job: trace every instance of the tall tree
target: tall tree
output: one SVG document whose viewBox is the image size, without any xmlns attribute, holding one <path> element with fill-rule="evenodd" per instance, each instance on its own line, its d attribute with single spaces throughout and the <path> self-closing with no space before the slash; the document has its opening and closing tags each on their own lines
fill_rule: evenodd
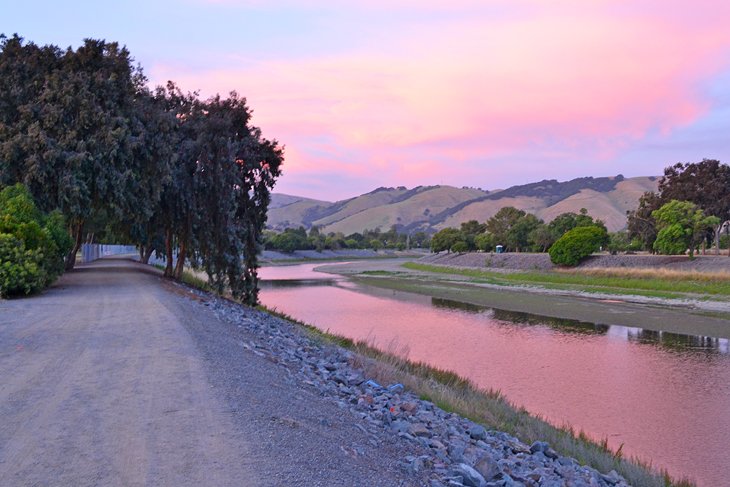
<svg viewBox="0 0 730 487">
<path fill-rule="evenodd" d="M 657 223 L 652 214 L 656 210 L 660 208 L 662 204 L 662 199 L 657 193 L 651 192 L 646 192 L 640 197 L 638 206 L 636 210 L 628 211 L 627 216 L 628 236 L 633 240 L 638 240 L 644 250 L 649 250 L 653 253 L 654 251 L 653 244 L 657 236 Z"/>
<path fill-rule="evenodd" d="M 656 250 L 668 254 L 680 254 L 689 248 L 689 257 L 693 259 L 695 249 L 703 238 L 708 227 L 717 226 L 719 218 L 712 216 L 706 216 L 699 206 L 688 201 L 672 200 L 653 212 L 654 217 L 659 224 L 659 231 L 654 246 Z"/>
<path fill-rule="evenodd" d="M 536 216 L 517 209 L 513 207 L 503 207 L 491 218 L 486 223 L 487 231 L 493 235 L 493 240 L 495 245 L 503 245 L 507 250 L 518 251 L 524 251 L 530 246 L 530 234 L 542 223 Z"/>
<path fill-rule="evenodd" d="M 713 234 L 716 254 L 719 254 L 719 242 L 724 223 L 730 221 L 730 166 L 713 159 L 704 159 L 698 163 L 679 163 L 665 169 L 665 173 L 659 183 L 658 191 L 664 203 L 672 200 L 689 201 L 694 203 L 708 215 L 717 217 L 719 221 L 713 228 Z"/>
<path fill-rule="evenodd" d="M 714 237 L 715 251 L 719 255 L 719 242 L 721 233 L 730 220 L 730 166 L 713 159 L 704 159 L 698 163 L 678 163 L 665 169 L 656 193 L 647 193 L 640 199 L 638 210 L 628 213 L 628 226 L 631 237 L 641 239 L 645 246 L 651 247 L 651 243 L 657 235 L 656 223 L 651 216 L 653 212 L 672 200 L 694 202 L 706 215 L 718 217 L 719 221 L 709 232 L 710 240 Z"/>
<path fill-rule="evenodd" d="M 25 49 L 19 37 L 3 41 L 0 63 L 3 71 L 23 62 L 23 54 L 36 61 L 33 71 L 7 81 L 10 95 L 3 102 L 12 106 L 3 117 L 15 127 L 3 130 L 4 179 L 25 183 L 44 210 L 59 208 L 68 217 L 75 243 L 66 260 L 68 269 L 73 267 L 76 253 L 82 242 L 84 224 L 95 211 L 105 207 L 115 217 L 122 217 L 125 199 L 130 196 L 124 191 L 133 172 L 126 169 L 133 159 L 130 140 L 132 134 L 130 122 L 135 97 L 143 86 L 144 78 L 132 67 L 130 53 L 116 43 L 88 39 L 75 51 L 69 48 L 64 52 L 52 47 L 38 49 L 32 44 Z M 14 85 L 30 78 L 34 83 L 30 90 Z"/>
</svg>

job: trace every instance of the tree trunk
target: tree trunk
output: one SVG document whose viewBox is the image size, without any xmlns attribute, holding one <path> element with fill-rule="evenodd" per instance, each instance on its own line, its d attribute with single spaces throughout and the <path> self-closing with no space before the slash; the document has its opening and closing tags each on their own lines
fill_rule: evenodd
<svg viewBox="0 0 730 487">
<path fill-rule="evenodd" d="M 720 255 L 720 235 L 722 232 L 722 228 L 724 224 L 725 223 L 720 223 L 715 231 L 715 255 Z"/>
<path fill-rule="evenodd" d="M 140 262 L 143 262 L 144 260 L 145 246 L 141 244 L 139 246 L 139 254 Z"/>
<path fill-rule="evenodd" d="M 167 229 L 165 235 L 165 245 L 166 265 L 164 273 L 164 277 L 173 277 L 173 234 L 171 229 Z"/>
<path fill-rule="evenodd" d="M 149 264 L 149 261 L 151 257 L 155 250 L 153 246 L 149 245 L 144 248 L 143 251 L 141 249 L 142 256 L 140 261 L 144 264 Z"/>
<path fill-rule="evenodd" d="M 183 273 L 186 254 L 186 242 L 181 239 L 179 247 L 179 250 L 177 258 L 177 262 L 175 267 L 174 276 L 176 279 L 180 279 Z"/>
<path fill-rule="evenodd" d="M 71 229 L 73 233 L 72 237 L 74 240 L 74 244 L 72 248 L 66 257 L 65 270 L 68 271 L 72 270 L 74 268 L 76 260 L 76 255 L 80 248 L 82 244 L 83 228 L 83 221 L 74 225 Z"/>
</svg>

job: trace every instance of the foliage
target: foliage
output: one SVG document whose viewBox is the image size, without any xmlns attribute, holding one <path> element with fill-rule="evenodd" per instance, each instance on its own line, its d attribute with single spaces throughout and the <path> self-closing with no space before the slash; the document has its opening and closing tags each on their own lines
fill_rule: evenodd
<svg viewBox="0 0 730 487">
<path fill-rule="evenodd" d="M 671 255 L 681 255 L 685 253 L 688 247 L 687 236 L 683 227 L 679 224 L 670 224 L 661 229 L 658 233 L 653 245 L 653 248 L 662 254 Z"/>
<path fill-rule="evenodd" d="M 613 232 L 609 233 L 609 237 L 607 246 L 607 250 L 613 255 L 614 255 L 620 252 L 625 252 L 630 250 L 632 246 L 628 236 L 628 232 Z"/>
<path fill-rule="evenodd" d="M 452 246 L 450 250 L 455 253 L 464 253 L 469 251 L 469 247 L 467 243 L 464 241 L 456 241 Z"/>
<path fill-rule="evenodd" d="M 184 93 L 172 82 L 151 92 L 140 68 L 132 66 L 131 54 L 117 43 L 88 39 L 76 50 L 25 43 L 18 35 L 0 40 L 0 185 L 25 184 L 43 212 L 59 209 L 70 225 L 74 242 L 67 255 L 66 268 L 73 267 L 76 253 L 85 236 L 91 240 L 96 232 L 138 244 L 143 258 L 163 249 L 167 260 L 166 275 L 180 279 L 186 262 L 205 269 L 215 289 L 230 288 L 233 295 L 252 305 L 257 301 L 257 259 L 271 191 L 281 171 L 283 150 L 276 141 L 263 138 L 260 130 L 250 124 L 251 112 L 244 99 L 232 91 L 226 99 L 217 95 L 204 101 L 195 93 Z M 48 231 L 59 249 L 68 247 L 60 244 L 59 220 L 52 218 Z M 24 241 L 27 249 L 35 245 L 31 233 Z"/>
<path fill-rule="evenodd" d="M 717 160 L 704 159 L 698 163 L 678 163 L 665 169 L 656 193 L 646 193 L 640 200 L 638 209 L 628 214 L 628 226 L 630 238 L 640 240 L 645 248 L 654 249 L 654 242 L 657 238 L 659 230 L 657 223 L 651 214 L 672 200 L 692 202 L 708 216 L 714 216 L 718 219 L 712 228 L 707 227 L 705 237 L 711 240 L 713 236 L 719 253 L 719 242 L 723 222 L 730 221 L 730 184 L 730 166 L 721 163 Z M 666 231 L 661 246 L 666 243 Z"/>
<path fill-rule="evenodd" d="M 460 230 L 453 228 L 445 228 L 434 234 L 431 240 L 431 252 L 440 252 L 445 250 L 449 253 L 455 242 L 464 241 L 464 235 Z"/>
<path fill-rule="evenodd" d="M 587 227 L 577 227 L 569 231 L 559 239 L 553 245 L 549 250 L 549 254 L 552 262 L 557 265 L 574 266 L 578 265 L 584 259 L 589 256 L 607 242 L 608 236 L 605 229 L 595 226 L 589 226 Z"/>
<path fill-rule="evenodd" d="M 53 46 L 38 47 L 33 44 L 24 44 L 19 36 L 3 40 L 0 49 L 0 92 L 5 93 L 4 103 L 0 104 L 0 158 L 3 162 L 0 179 L 4 184 L 25 183 L 44 211 L 60 209 L 73 226 L 75 246 L 67 257 L 69 267 L 73 266 L 76 251 L 81 242 L 84 223 L 103 207 L 115 218 L 121 218 L 126 208 L 143 214 L 148 206 L 139 198 L 142 178 L 132 167 L 146 168 L 157 160 L 140 157 L 148 145 L 143 138 L 143 126 L 135 122 L 135 102 L 144 92 L 144 78 L 133 65 L 129 51 L 115 43 L 88 39 L 76 50 L 68 49 L 63 51 Z M 21 66 L 22 77 L 11 74 Z"/>
<path fill-rule="evenodd" d="M 41 213 L 29 192 L 22 184 L 16 184 L 0 191 L 0 295 L 25 294 L 38 291 L 51 283 L 64 271 L 64 256 L 71 246 L 70 238 L 66 232 L 64 219 L 57 211 L 48 216 Z"/>
<path fill-rule="evenodd" d="M 475 245 L 478 250 L 483 251 L 490 251 L 494 249 L 493 237 L 487 233 L 483 233 L 476 236 L 475 239 Z"/>
<path fill-rule="evenodd" d="M 533 245 L 530 240 L 530 236 L 542 223 L 537 217 L 522 210 L 519 210 L 513 207 L 503 207 L 495 215 L 486 222 L 487 231 L 493 236 L 493 245 L 503 245 L 506 251 L 522 251 L 527 250 Z"/>
<path fill-rule="evenodd" d="M 595 220 L 590 216 L 585 208 L 581 208 L 579 213 L 568 212 L 560 214 L 547 225 L 555 241 L 571 230 L 578 227 L 593 226 L 598 226 L 605 229 L 605 224 L 600 220 Z"/>
<path fill-rule="evenodd" d="M 643 250 L 653 250 L 653 244 L 657 236 L 656 222 L 652 216 L 652 212 L 661 206 L 661 198 L 657 193 L 651 192 L 646 192 L 640 197 L 637 209 L 627 213 L 627 225 L 629 237 L 633 241 L 638 242 Z"/>
<path fill-rule="evenodd" d="M 655 250 L 667 254 L 683 254 L 687 248 L 691 259 L 694 255 L 694 251 L 706 234 L 708 229 L 720 224 L 720 218 L 713 216 L 705 216 L 704 212 L 695 204 L 688 201 L 672 200 L 651 213 L 657 223 L 659 230 L 654 246 Z"/>
</svg>

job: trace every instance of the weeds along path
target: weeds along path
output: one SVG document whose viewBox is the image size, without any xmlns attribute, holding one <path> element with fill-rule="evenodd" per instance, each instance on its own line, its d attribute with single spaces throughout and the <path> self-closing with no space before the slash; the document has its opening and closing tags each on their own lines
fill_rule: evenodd
<svg viewBox="0 0 730 487">
<path fill-rule="evenodd" d="M 57 284 L 40 296 L 0 302 L 0 485 L 218 485 L 314 485 L 420 485 L 398 466 L 398 459 L 408 454 L 395 444 L 372 442 L 337 405 L 287 378 L 284 370 L 239 345 L 243 339 L 230 324 L 221 323 L 203 303 L 195 301 L 184 288 L 162 279 L 153 268 L 121 260 L 102 260 L 64 275 Z M 354 442 L 363 444 L 367 454 L 353 457 L 350 447 Z"/>
</svg>

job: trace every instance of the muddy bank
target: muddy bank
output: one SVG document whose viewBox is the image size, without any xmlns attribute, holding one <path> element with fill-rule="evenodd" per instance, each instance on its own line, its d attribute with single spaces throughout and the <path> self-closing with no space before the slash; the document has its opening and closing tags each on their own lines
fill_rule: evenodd
<svg viewBox="0 0 730 487">
<path fill-rule="evenodd" d="M 528 286 L 501 286 L 470 282 L 469 277 L 449 276 L 445 280 L 443 275 L 405 269 L 401 266 L 407 259 L 394 259 L 390 261 L 375 261 L 325 265 L 317 267 L 317 271 L 350 276 L 365 284 L 381 288 L 405 291 L 482 306 L 517 312 L 523 312 L 555 318 L 581 321 L 604 325 L 618 325 L 688 335 L 697 335 L 721 338 L 730 338 L 730 303 L 684 300 L 672 300 L 639 296 L 623 296 L 567 290 L 557 290 Z"/>
</svg>

